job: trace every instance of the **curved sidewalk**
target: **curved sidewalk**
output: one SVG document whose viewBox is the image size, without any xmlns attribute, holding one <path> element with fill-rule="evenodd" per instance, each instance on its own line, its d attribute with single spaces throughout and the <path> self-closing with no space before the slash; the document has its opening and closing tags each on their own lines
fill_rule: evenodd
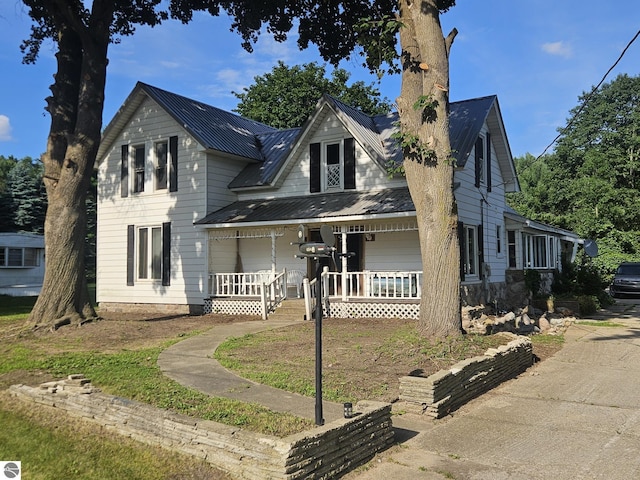
<svg viewBox="0 0 640 480">
<path fill-rule="evenodd" d="M 315 399 L 277 389 L 242 378 L 223 367 L 213 356 L 214 351 L 228 337 L 241 337 L 248 334 L 270 329 L 288 326 L 300 322 L 299 320 L 268 320 L 216 325 L 205 333 L 180 341 L 162 352 L 158 359 L 158 364 L 164 374 L 181 384 L 210 395 L 234 399 L 246 402 L 257 403 L 275 411 L 293 414 L 304 418 L 315 419 Z M 343 405 L 323 400 L 323 416 L 326 422 L 333 421 L 343 416 Z"/>
</svg>

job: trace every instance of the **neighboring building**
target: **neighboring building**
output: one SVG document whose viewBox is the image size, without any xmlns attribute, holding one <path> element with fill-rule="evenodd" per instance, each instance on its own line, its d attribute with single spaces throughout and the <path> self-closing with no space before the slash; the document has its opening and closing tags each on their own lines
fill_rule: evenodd
<svg viewBox="0 0 640 480">
<path fill-rule="evenodd" d="M 403 161 L 392 135 L 398 114 L 371 117 L 326 95 L 318 102 L 317 108 L 302 128 L 282 131 L 139 82 L 105 130 L 98 157 L 97 301 L 103 309 L 155 308 L 176 311 L 266 314 L 284 296 L 298 295 L 303 277 L 315 278 L 311 262 L 294 257 L 300 224 L 307 240 L 319 239 L 320 225 L 331 225 L 340 251 L 355 252 L 355 256 L 341 259 L 341 274 L 333 266 L 325 277 L 330 297 L 331 316 L 417 316 L 422 274 L 415 210 L 404 177 L 388 178 L 388 163 Z M 504 193 L 520 190 L 496 96 L 451 103 L 451 144 L 456 163 L 455 196 L 458 204 L 463 302 L 471 304 L 511 301 L 509 274 L 531 267 L 549 272 L 561 266 L 561 255 L 570 255 L 579 239 L 569 232 L 535 224 L 507 209 Z"/>
<path fill-rule="evenodd" d="M 27 233 L 0 233 L 0 294 L 16 296 L 35 296 L 39 294 L 43 283 L 45 267 L 45 247 L 43 235 Z"/>
</svg>

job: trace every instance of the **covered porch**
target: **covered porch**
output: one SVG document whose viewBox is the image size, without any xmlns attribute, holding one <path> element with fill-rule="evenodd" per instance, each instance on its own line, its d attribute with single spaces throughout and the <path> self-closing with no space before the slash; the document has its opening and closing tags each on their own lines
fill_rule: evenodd
<svg viewBox="0 0 640 480">
<path fill-rule="evenodd" d="M 321 242 L 320 227 L 327 224 L 333 229 L 339 253 L 352 252 L 352 257 L 338 256 L 337 264 L 330 258 L 320 258 L 327 314 L 338 316 L 362 316 L 367 313 L 363 305 L 413 305 L 404 316 L 417 316 L 422 282 L 421 259 L 414 207 L 407 188 L 399 188 L 368 192 L 342 192 L 311 196 L 239 201 L 211 214 L 196 224 L 207 230 L 208 244 L 208 287 L 205 310 L 268 315 L 284 299 L 298 297 L 307 299 L 314 298 L 317 265 L 312 258 L 296 258 L 299 251 L 298 229 L 303 225 L 305 242 Z M 369 316 L 385 316 L 383 307 L 375 307 Z M 389 315 L 398 316 L 398 309 L 390 309 Z M 274 301 L 265 307 L 262 298 Z M 347 309 L 344 305 L 362 305 Z"/>
</svg>

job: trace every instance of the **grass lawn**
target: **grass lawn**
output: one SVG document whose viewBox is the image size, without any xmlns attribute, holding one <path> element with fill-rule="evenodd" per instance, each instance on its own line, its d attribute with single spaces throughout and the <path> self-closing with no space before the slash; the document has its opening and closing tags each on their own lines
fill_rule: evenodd
<svg viewBox="0 0 640 480">
<path fill-rule="evenodd" d="M 47 479 L 71 478 L 104 479 L 123 478 L 148 479 L 226 479 L 224 474 L 208 465 L 190 458 L 142 445 L 107 432 L 99 427 L 56 414 L 44 407 L 33 408 L 9 397 L 5 389 L 12 384 L 34 385 L 74 373 L 82 373 L 105 392 L 196 417 L 209 419 L 269 434 L 284 436 L 314 426 L 312 421 L 270 411 L 262 407 L 223 398 L 213 398 L 182 386 L 162 375 L 157 365 L 157 355 L 169 345 L 222 323 L 249 320 L 245 317 L 230 317 L 211 315 L 197 317 L 181 316 L 106 315 L 104 320 L 79 327 L 64 327 L 52 333 L 33 333 L 23 326 L 35 299 L 0 297 L 0 426 L 0 460 L 21 460 L 26 478 Z M 325 400 L 356 401 L 362 399 L 393 401 L 398 395 L 397 378 L 410 372 L 428 374 L 505 341 L 499 337 L 467 336 L 430 342 L 417 336 L 413 321 L 381 319 L 323 320 L 323 390 Z M 312 396 L 314 384 L 314 329 L 311 321 L 299 325 L 228 340 L 215 352 L 220 361 L 244 376 L 284 389 Z M 562 337 L 534 337 L 534 353 L 543 358 L 561 347 Z"/>
</svg>

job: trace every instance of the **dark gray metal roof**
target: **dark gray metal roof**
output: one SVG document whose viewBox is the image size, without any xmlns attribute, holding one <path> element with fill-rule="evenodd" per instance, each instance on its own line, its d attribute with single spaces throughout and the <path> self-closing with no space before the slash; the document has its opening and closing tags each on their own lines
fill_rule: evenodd
<svg viewBox="0 0 640 480">
<path fill-rule="evenodd" d="M 236 224 L 260 222 L 289 222 L 307 218 L 321 218 L 400 213 L 405 212 L 416 212 L 407 187 L 369 192 L 358 192 L 354 191 L 324 194 L 315 194 L 298 197 L 237 201 L 230 205 L 208 215 L 196 223 L 200 225 L 215 225 Z"/>
<path fill-rule="evenodd" d="M 397 129 L 396 125 L 399 118 L 397 112 L 373 117 L 367 115 L 359 110 L 349 106 L 326 94 L 319 103 L 315 115 L 325 104 L 329 106 L 374 159 L 383 167 L 390 161 L 402 163 L 402 152 L 392 135 Z M 464 166 L 473 148 L 484 123 L 496 99 L 496 95 L 450 103 L 450 134 L 451 144 L 458 166 Z M 259 141 L 265 163 L 260 165 L 248 165 L 240 175 L 230 183 L 229 188 L 243 188 L 270 185 L 287 158 L 287 155 L 305 129 L 301 128 L 260 135 Z"/>
<path fill-rule="evenodd" d="M 241 188 L 266 185 L 270 183 L 284 162 L 301 130 L 299 129 L 290 129 L 276 132 L 257 135 L 257 139 L 264 161 L 258 164 L 251 164 L 244 168 L 242 172 L 229 184 L 229 188 Z"/>
<path fill-rule="evenodd" d="M 186 130 L 201 144 L 206 148 L 261 161 L 263 156 L 257 135 L 278 131 L 277 129 L 206 104 L 139 82 L 138 86 L 159 104 Z"/>
<path fill-rule="evenodd" d="M 495 95 L 451 103 L 449 120 L 451 149 L 458 167 L 464 166 L 475 144 L 477 138 L 487 117 L 497 98 Z"/>
</svg>

